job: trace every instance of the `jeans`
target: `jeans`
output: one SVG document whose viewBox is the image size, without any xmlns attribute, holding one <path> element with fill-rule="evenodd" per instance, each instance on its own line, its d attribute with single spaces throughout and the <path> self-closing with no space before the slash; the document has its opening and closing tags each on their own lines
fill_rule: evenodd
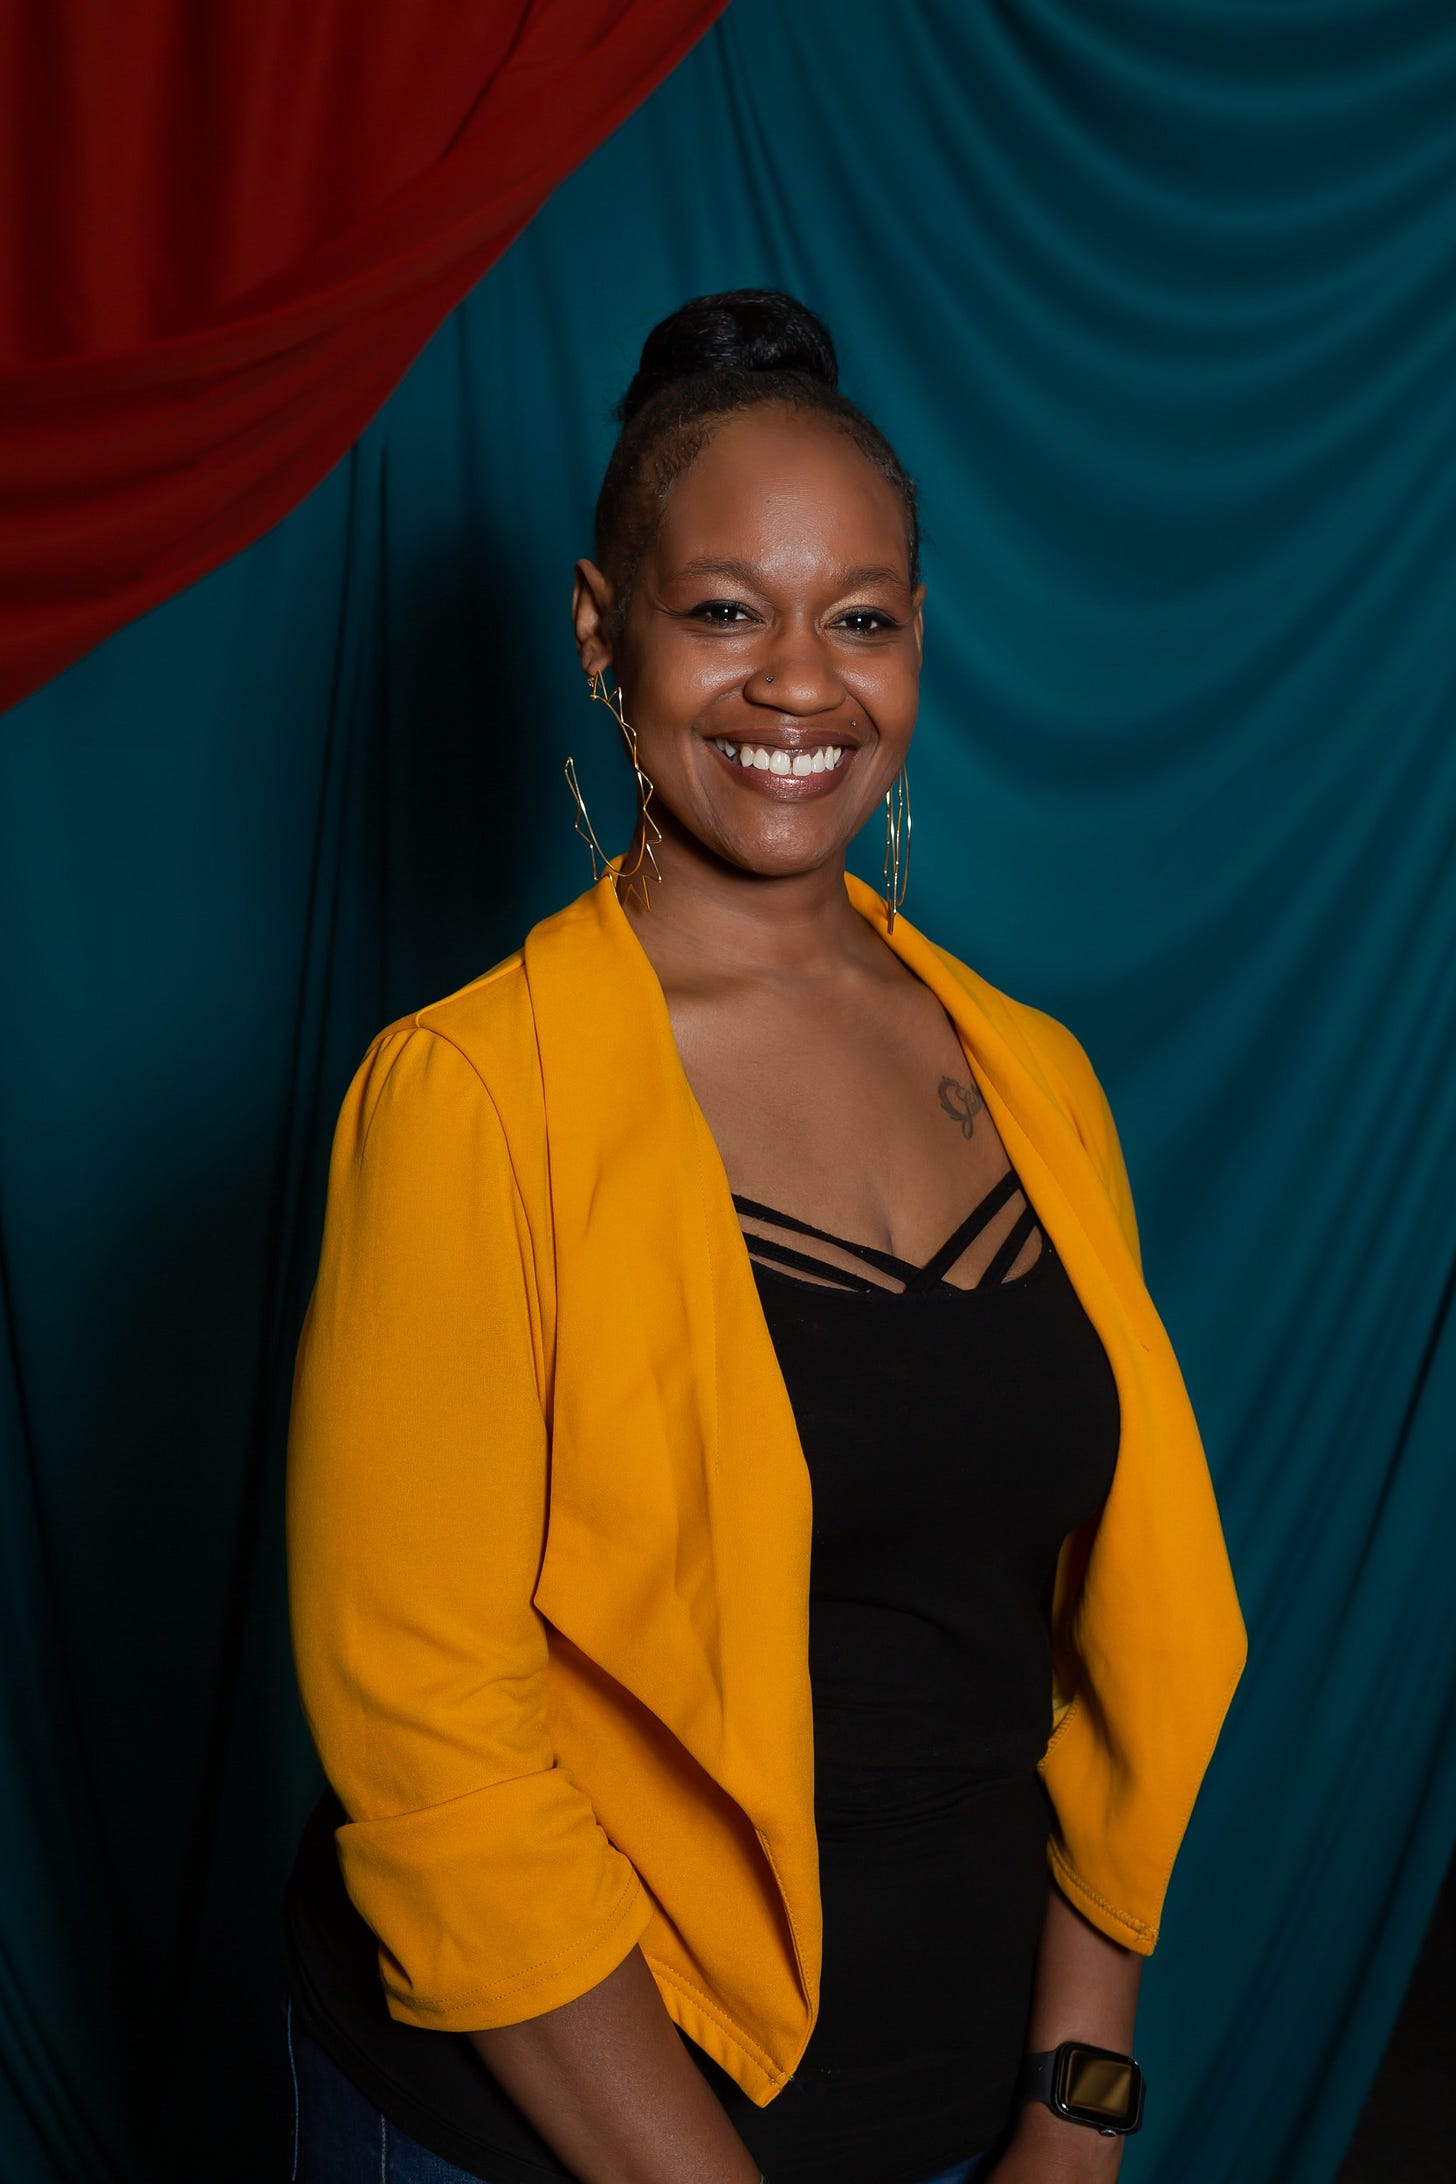
<svg viewBox="0 0 1456 2184">
<path fill-rule="evenodd" d="M 291 1998 L 285 2008 L 286 2035 L 294 2103 L 292 2157 L 289 2175 L 294 2184 L 479 2184 L 474 2175 L 424 2148 L 393 2125 L 375 2108 L 319 2045 L 294 2024 Z M 970 2184 L 983 2173 L 984 2156 L 978 2154 L 942 2172 L 924 2184 Z"/>
</svg>

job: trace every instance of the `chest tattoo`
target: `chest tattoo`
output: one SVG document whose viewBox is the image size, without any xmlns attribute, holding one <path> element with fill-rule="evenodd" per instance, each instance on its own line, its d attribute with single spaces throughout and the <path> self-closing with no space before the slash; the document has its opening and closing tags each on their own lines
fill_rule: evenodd
<svg viewBox="0 0 1456 2184">
<path fill-rule="evenodd" d="M 940 1080 L 938 1091 L 940 1104 L 945 1111 L 959 1126 L 964 1137 L 968 1139 L 972 1137 L 976 1115 L 984 1110 L 984 1101 L 975 1082 L 961 1083 L 948 1075 Z"/>
</svg>

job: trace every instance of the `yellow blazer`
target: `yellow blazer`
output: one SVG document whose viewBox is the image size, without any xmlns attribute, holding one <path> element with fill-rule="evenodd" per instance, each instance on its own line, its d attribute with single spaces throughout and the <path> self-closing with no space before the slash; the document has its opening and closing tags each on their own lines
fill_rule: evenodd
<svg viewBox="0 0 1456 2184">
<path fill-rule="evenodd" d="M 286 1485 L 291 1622 L 302 1702 L 322 1763 L 349 1817 L 336 1836 L 348 1894 L 376 1935 L 389 2014 L 419 2026 L 460 2030 L 520 2021 L 584 1993 L 640 1942 L 672 2018 L 764 2106 L 801 2056 L 816 2018 L 821 1948 L 807 1643 L 811 1486 L 722 1163 L 679 1060 L 661 986 L 605 876 L 488 973 L 376 1034 L 348 1088 L 334 1136 L 320 1264 L 298 1349 Z M 1057 1822 L 1047 1850 L 1055 1881 L 1096 1926 L 1141 1954 L 1152 1952 L 1170 1869 L 1245 1658 L 1245 1634 L 1204 1455 L 1174 1353 L 1142 1281 L 1129 1188 L 1108 1106 L 1079 1042 L 1051 1018 L 998 992 L 899 917 L 888 945 L 946 1006 L 999 1133 L 1110 1357 L 1122 1406 L 1115 1482 L 1101 1510 L 1062 1545 L 1052 1605 L 1055 1670 L 1042 1771 Z M 849 875 L 852 906 L 884 935 L 881 898 Z"/>
</svg>

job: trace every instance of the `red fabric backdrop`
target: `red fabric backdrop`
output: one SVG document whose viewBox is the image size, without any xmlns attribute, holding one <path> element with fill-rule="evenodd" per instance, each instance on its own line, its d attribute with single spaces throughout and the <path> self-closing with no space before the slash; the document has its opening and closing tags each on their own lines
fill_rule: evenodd
<svg viewBox="0 0 1456 2184">
<path fill-rule="evenodd" d="M 349 446 L 447 311 L 512 240 L 557 183 L 617 125 L 706 30 L 726 0 L 133 0 L 0 0 L 0 704 L 11 702 L 114 629 L 237 551 L 292 507 Z M 594 238 L 582 238 L 582 309 L 604 272 Z"/>
</svg>

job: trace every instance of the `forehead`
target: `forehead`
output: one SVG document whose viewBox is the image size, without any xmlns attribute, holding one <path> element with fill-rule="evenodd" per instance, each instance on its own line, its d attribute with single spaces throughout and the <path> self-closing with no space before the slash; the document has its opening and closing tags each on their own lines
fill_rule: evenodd
<svg viewBox="0 0 1456 2184">
<path fill-rule="evenodd" d="M 731 559 L 762 567 L 766 572 L 888 565 L 909 573 L 905 507 L 897 489 L 834 422 L 811 411 L 766 405 L 727 418 L 668 491 L 653 555 L 664 575 L 675 565 L 701 559 Z"/>
</svg>

